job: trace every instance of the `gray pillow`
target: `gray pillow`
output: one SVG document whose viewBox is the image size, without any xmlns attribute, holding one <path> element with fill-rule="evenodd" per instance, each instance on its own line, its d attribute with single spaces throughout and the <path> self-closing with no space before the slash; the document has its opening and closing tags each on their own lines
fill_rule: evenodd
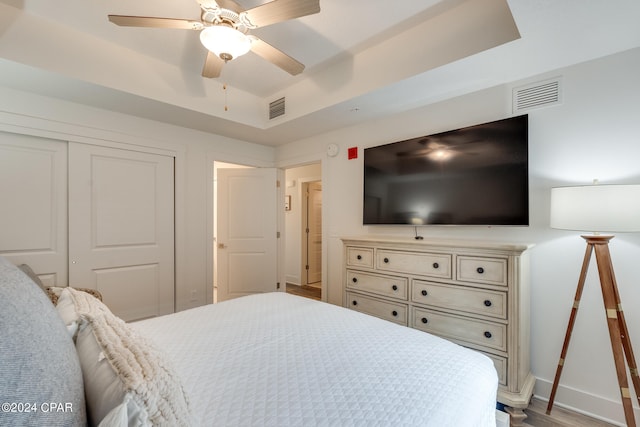
<svg viewBox="0 0 640 427">
<path fill-rule="evenodd" d="M 55 308 L 36 284 L 5 258 L 0 257 L 0 341 L 0 403 L 4 405 L 0 413 L 0 425 L 23 426 L 83 426 L 87 423 L 83 383 L 79 361 L 73 342 Z"/>
<path fill-rule="evenodd" d="M 44 291 L 45 291 L 45 286 L 37 275 L 33 270 L 28 264 L 21 264 L 17 267 L 22 271 L 32 280 Z"/>
</svg>

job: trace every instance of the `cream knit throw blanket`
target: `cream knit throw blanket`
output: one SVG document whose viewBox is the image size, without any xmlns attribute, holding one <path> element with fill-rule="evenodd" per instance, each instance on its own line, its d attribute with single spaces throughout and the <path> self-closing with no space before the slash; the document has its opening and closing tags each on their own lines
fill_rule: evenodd
<svg viewBox="0 0 640 427">
<path fill-rule="evenodd" d="M 187 398 L 177 375 L 166 359 L 147 339 L 131 328 L 123 320 L 112 314 L 106 306 L 94 297 L 84 292 L 70 289 L 76 309 L 82 321 L 86 321 L 92 328 L 96 340 L 102 349 L 104 355 L 122 383 L 125 394 L 129 394 L 135 403 L 146 412 L 151 425 L 190 426 L 190 416 Z"/>
</svg>

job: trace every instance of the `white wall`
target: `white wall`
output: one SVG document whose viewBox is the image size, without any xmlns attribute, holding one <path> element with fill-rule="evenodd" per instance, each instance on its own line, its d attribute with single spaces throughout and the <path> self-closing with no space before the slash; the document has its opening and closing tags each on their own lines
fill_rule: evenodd
<svg viewBox="0 0 640 427">
<path fill-rule="evenodd" d="M 291 196 L 291 210 L 285 213 L 285 271 L 287 283 L 302 284 L 301 269 L 302 215 L 302 203 L 304 199 L 302 193 L 302 183 L 321 179 L 321 166 L 319 162 L 314 164 L 292 168 L 285 170 L 285 195 Z"/>
<path fill-rule="evenodd" d="M 302 161 L 322 160 L 324 222 L 327 260 L 324 269 L 329 303 L 343 304 L 341 235 L 390 234 L 411 237 L 414 231 L 412 227 L 362 227 L 362 148 L 507 117 L 511 115 L 511 91 L 513 87 L 561 75 L 563 79 L 563 104 L 529 111 L 530 141 L 530 227 L 420 227 L 423 236 L 498 240 L 535 243 L 531 253 L 531 322 L 532 371 L 538 379 L 535 393 L 544 398 L 548 397 L 564 336 L 586 244 L 577 233 L 549 229 L 549 194 L 552 186 L 590 183 L 596 177 L 603 183 L 640 183 L 640 48 L 612 56 L 438 103 L 434 105 L 311 138 L 281 147 L 277 151 L 278 166 Z M 594 260 L 586 285 L 556 402 L 621 424 L 624 420 L 620 399 Z M 611 243 L 612 256 L 632 342 L 640 349 L 640 289 L 636 262 L 640 259 L 640 233 L 619 235 Z M 341 149 L 338 157 L 326 157 L 326 146 L 331 143 L 337 143 Z M 359 147 L 359 159 L 346 160 L 347 147 Z"/>
<path fill-rule="evenodd" d="M 212 209 L 213 161 L 218 160 L 255 166 L 274 167 L 274 148 L 258 145 L 157 122 L 0 87 L 0 131 L 49 137 L 66 141 L 74 141 L 95 144 L 123 144 L 124 149 L 134 146 L 163 148 L 176 153 L 176 308 L 180 310 L 205 304 L 212 300 L 212 238 L 211 215 Z"/>
</svg>

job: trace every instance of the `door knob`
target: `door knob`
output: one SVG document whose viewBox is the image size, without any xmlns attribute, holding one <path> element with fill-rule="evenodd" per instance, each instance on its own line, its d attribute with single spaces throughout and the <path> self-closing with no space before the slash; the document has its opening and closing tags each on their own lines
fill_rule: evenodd
<svg viewBox="0 0 640 427">
<path fill-rule="evenodd" d="M 228 247 L 223 243 L 218 243 L 218 249 L 224 249 Z"/>
</svg>

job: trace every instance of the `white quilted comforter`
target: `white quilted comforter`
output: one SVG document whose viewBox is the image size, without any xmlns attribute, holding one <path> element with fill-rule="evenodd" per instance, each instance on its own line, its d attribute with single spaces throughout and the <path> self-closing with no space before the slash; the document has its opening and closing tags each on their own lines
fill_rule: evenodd
<svg viewBox="0 0 640 427">
<path fill-rule="evenodd" d="M 195 418 L 204 426 L 375 426 L 495 426 L 495 411 L 497 376 L 491 360 L 481 354 L 425 333 L 336 306 L 282 293 L 272 293 L 245 297 L 132 324 L 168 354 L 182 379 Z"/>
</svg>

